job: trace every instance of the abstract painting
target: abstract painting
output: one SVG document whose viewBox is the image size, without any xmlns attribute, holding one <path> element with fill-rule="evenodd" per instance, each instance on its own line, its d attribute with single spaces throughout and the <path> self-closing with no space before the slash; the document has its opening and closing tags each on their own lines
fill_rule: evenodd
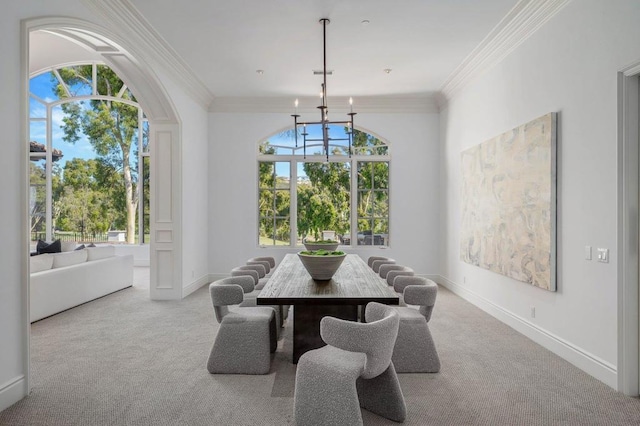
<svg viewBox="0 0 640 426">
<path fill-rule="evenodd" d="M 461 259 L 466 262 L 550 291 L 556 290 L 556 113 L 549 113 L 462 152 L 461 157 L 462 178 L 461 191 Z"/>
</svg>

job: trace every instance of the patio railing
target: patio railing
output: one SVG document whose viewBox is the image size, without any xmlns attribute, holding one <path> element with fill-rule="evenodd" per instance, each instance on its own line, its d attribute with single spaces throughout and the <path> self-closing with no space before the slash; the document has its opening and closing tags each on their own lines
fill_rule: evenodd
<svg viewBox="0 0 640 426">
<path fill-rule="evenodd" d="M 66 232 L 54 232 L 53 237 L 54 241 L 58 239 L 62 241 L 75 241 L 79 243 L 104 242 L 108 242 L 108 233 L 72 232 L 64 231 Z M 45 232 L 31 232 L 31 241 L 45 240 L 46 236 Z"/>
</svg>

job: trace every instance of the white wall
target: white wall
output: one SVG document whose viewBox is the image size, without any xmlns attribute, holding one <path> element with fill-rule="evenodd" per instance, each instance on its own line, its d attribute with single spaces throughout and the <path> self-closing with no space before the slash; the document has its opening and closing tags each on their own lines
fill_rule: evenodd
<svg viewBox="0 0 640 426">
<path fill-rule="evenodd" d="M 633 0 L 584 0 L 572 2 L 499 64 L 471 83 L 453 98 L 441 113 L 442 171 L 443 202 L 442 213 L 442 247 L 444 254 L 441 271 L 445 283 L 498 317 L 612 386 L 616 387 L 617 340 L 617 159 L 617 71 L 640 59 L 640 3 Z M 558 138 L 557 293 L 549 292 L 464 263 L 460 259 L 459 237 L 460 221 L 460 152 L 550 111 L 558 111 Z M 584 260 L 584 249 L 586 245 L 609 248 L 611 263 Z M 535 319 L 529 317 L 532 305 L 536 308 Z"/>
<path fill-rule="evenodd" d="M 28 251 L 26 221 L 26 190 L 26 145 L 20 143 L 27 136 L 21 133 L 21 105 L 23 101 L 20 89 L 21 76 L 21 57 L 20 20 L 48 16 L 66 16 L 91 21 L 96 19 L 80 0 L 50 0 L 46 2 L 15 2 L 0 16 L 0 54 L 3 59 L 2 71 L 0 75 L 0 88 L 6 99 L 0 106 L 0 126 L 3 130 L 2 148 L 3 154 L 0 158 L 0 180 L 6 183 L 0 190 L 0 199 L 4 200 L 0 207 L 0 236 L 6 247 L 11 247 L 15 250 L 5 250 L 0 258 L 0 363 L 0 411 L 22 398 L 27 392 L 28 347 L 27 336 L 29 322 L 27 312 L 27 267 Z M 183 152 L 188 152 L 184 158 L 191 169 L 183 175 L 184 191 L 183 201 L 195 211 L 184 224 L 186 238 L 182 244 L 182 257 L 189 259 L 187 264 L 182 266 L 182 271 L 186 271 L 180 278 L 181 282 L 188 282 L 192 270 L 195 277 L 208 275 L 207 243 L 203 241 L 207 234 L 207 182 L 198 173 L 206 170 L 207 134 L 207 113 L 202 107 L 198 107 L 165 77 L 165 81 L 178 109 L 178 115 L 182 118 L 181 139 L 185 142 Z M 160 75 L 163 70 L 156 70 Z"/>
<path fill-rule="evenodd" d="M 0 257 L 0 329 L 0 411 L 23 397 L 26 391 L 27 359 L 27 343 L 25 339 L 28 321 L 26 306 L 26 273 L 28 254 L 27 233 L 22 221 L 25 216 L 26 190 L 26 155 L 22 155 L 25 147 L 22 143 L 24 135 L 21 134 L 21 106 L 23 102 L 20 86 L 21 80 L 21 56 L 20 19 L 45 15 L 62 15 L 86 18 L 86 10 L 79 0 L 55 0 L 46 2 L 12 2 L 11 7 L 5 7 L 0 17 L 0 57 L 2 57 L 2 70 L 0 74 L 0 91 L 5 98 L 0 105 L 0 126 L 3 136 L 1 141 L 3 154 L 0 158 L 0 181 L 6 183 L 0 187 L 0 224 L 0 237 L 6 249 Z"/>
<path fill-rule="evenodd" d="M 436 274 L 438 265 L 438 214 L 439 182 L 438 113 L 359 113 L 357 126 L 386 140 L 391 144 L 392 163 L 390 167 L 391 191 L 390 229 L 391 243 L 388 249 L 354 247 L 346 251 L 359 254 L 364 258 L 374 254 L 388 255 L 424 274 Z M 294 248 L 259 248 L 257 242 L 257 166 L 256 155 L 258 142 L 291 126 L 291 116 L 286 113 L 211 113 L 210 118 L 209 191 L 210 233 L 210 272 L 216 277 L 228 274 L 231 268 L 244 263 L 247 258 L 260 255 L 272 255 L 279 261 L 286 253 L 300 251 Z"/>
</svg>

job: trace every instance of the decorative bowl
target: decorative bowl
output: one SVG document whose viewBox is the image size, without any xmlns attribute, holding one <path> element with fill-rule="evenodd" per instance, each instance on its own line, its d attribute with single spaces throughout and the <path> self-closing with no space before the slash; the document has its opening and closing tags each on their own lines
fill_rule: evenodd
<svg viewBox="0 0 640 426">
<path fill-rule="evenodd" d="M 318 250 L 314 251 L 305 251 L 298 253 L 298 255 L 303 265 L 314 280 L 321 281 L 330 280 L 339 268 L 346 256 L 346 253 L 326 250 Z"/>
<path fill-rule="evenodd" d="M 325 250 L 330 251 L 335 251 L 339 245 L 339 241 L 317 241 L 315 242 L 304 242 L 304 245 L 307 251 Z"/>
</svg>

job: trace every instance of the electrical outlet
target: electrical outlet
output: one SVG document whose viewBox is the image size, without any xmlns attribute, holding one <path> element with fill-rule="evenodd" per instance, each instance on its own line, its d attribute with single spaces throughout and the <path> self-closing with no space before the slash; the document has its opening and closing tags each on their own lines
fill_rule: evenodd
<svg viewBox="0 0 640 426">
<path fill-rule="evenodd" d="M 530 308 L 530 314 L 531 318 L 535 318 L 536 313 L 535 311 L 535 307 L 533 306 L 531 307 Z"/>
<path fill-rule="evenodd" d="M 463 283 L 466 283 L 466 276 L 463 276 Z"/>
<path fill-rule="evenodd" d="M 196 271 L 192 270 L 192 278 L 196 277 L 195 276 L 195 272 Z"/>
</svg>

